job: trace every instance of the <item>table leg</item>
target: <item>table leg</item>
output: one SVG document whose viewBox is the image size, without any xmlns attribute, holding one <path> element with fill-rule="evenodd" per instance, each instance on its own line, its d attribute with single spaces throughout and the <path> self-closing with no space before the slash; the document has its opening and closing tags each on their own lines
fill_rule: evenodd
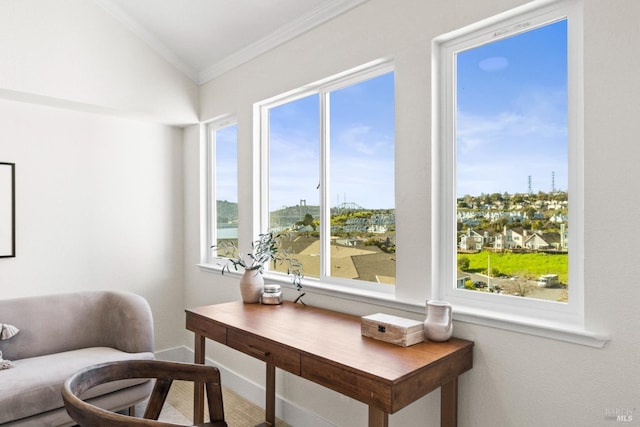
<svg viewBox="0 0 640 427">
<path fill-rule="evenodd" d="M 388 427 L 388 414 L 382 410 L 374 406 L 369 405 L 368 424 L 369 427 Z"/>
<path fill-rule="evenodd" d="M 204 383 L 194 382 L 194 408 L 193 423 L 196 424 L 203 423 L 204 419 Z M 205 337 L 201 335 L 195 334 L 194 357 L 194 363 L 199 364 L 205 364 Z"/>
<path fill-rule="evenodd" d="M 457 377 L 451 381 L 442 385 L 441 388 L 441 427 L 457 427 L 457 411 L 458 389 L 458 381 Z"/>
<path fill-rule="evenodd" d="M 275 426 L 275 366 L 267 362 L 266 365 L 266 380 L 265 403 L 265 422 L 257 425 L 256 427 L 271 427 Z"/>
</svg>

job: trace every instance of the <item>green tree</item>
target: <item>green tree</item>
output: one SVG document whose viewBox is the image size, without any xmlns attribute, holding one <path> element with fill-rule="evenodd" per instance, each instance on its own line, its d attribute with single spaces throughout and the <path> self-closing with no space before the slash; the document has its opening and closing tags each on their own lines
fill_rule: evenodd
<svg viewBox="0 0 640 427">
<path fill-rule="evenodd" d="M 466 271 L 468 270 L 470 265 L 470 261 L 468 257 L 464 256 L 458 258 L 457 263 L 458 269 L 463 270 L 461 271 Z"/>
<path fill-rule="evenodd" d="M 310 213 L 306 213 L 302 221 L 300 221 L 296 222 L 296 225 L 307 226 L 311 226 L 315 232 L 317 226 L 315 221 L 314 221 L 313 217 Z"/>
<path fill-rule="evenodd" d="M 464 284 L 465 288 L 465 289 L 470 290 L 476 290 L 475 286 L 474 285 L 472 280 L 471 279 L 467 279 Z"/>
</svg>

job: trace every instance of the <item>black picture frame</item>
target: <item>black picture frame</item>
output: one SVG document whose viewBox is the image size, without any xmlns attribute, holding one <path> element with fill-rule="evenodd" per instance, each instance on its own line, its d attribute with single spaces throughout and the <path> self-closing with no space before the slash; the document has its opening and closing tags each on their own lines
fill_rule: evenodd
<svg viewBox="0 0 640 427">
<path fill-rule="evenodd" d="M 10 163 L 0 162 L 0 258 L 8 258 L 16 256 L 16 242 L 15 233 L 16 229 L 15 210 L 15 163 Z"/>
</svg>

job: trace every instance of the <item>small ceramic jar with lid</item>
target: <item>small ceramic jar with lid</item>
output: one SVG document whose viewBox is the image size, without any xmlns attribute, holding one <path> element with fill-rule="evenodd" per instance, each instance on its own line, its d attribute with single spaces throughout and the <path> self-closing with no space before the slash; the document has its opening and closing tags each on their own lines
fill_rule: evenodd
<svg viewBox="0 0 640 427">
<path fill-rule="evenodd" d="M 269 305 L 277 305 L 282 303 L 282 294 L 280 285 L 276 284 L 265 284 L 261 299 L 262 304 Z"/>
</svg>

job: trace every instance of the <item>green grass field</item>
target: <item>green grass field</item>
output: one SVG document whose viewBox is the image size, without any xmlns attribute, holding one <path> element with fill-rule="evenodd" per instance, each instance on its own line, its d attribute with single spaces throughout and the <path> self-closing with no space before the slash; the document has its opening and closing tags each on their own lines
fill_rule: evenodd
<svg viewBox="0 0 640 427">
<path fill-rule="evenodd" d="M 557 274 L 559 282 L 564 284 L 568 283 L 568 254 L 520 253 L 495 253 L 484 251 L 472 254 L 458 254 L 458 259 L 466 257 L 470 260 L 468 272 L 485 273 L 487 269 L 489 257 L 492 273 L 496 270 L 501 274 L 509 276 L 515 276 L 536 278 L 544 274 Z"/>
</svg>

